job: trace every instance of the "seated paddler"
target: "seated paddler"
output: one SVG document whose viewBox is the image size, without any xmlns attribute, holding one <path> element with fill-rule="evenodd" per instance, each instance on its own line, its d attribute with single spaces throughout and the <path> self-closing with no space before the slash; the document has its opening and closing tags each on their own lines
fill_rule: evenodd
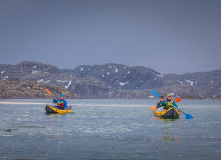
<svg viewBox="0 0 221 160">
<path fill-rule="evenodd" d="M 160 96 L 160 101 L 158 102 L 156 108 L 157 106 L 157 111 L 160 112 L 163 110 L 165 105 L 164 100 L 164 96 Z"/>
<path fill-rule="evenodd" d="M 171 95 L 172 94 L 167 94 L 167 99 L 164 101 L 165 105 L 164 109 L 168 109 L 174 107 L 177 109 L 178 109 L 178 105 L 176 103 L 173 99 Z"/>
<path fill-rule="evenodd" d="M 62 109 L 65 109 L 66 111 L 67 107 L 67 102 L 64 98 L 66 97 L 62 94 L 60 98 L 61 99 L 58 99 L 54 98 L 53 101 L 55 103 L 57 103 L 57 106 Z"/>
</svg>

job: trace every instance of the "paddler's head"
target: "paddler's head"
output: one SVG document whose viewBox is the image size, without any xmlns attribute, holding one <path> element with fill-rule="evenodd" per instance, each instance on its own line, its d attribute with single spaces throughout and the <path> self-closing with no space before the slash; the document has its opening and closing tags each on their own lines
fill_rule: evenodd
<svg viewBox="0 0 221 160">
<path fill-rule="evenodd" d="M 65 98 L 64 94 L 62 94 L 60 99 L 63 100 L 64 100 L 64 96 Z"/>
<path fill-rule="evenodd" d="M 164 101 L 164 96 L 160 96 L 160 100 L 161 102 Z"/>
<path fill-rule="evenodd" d="M 167 99 L 170 101 L 172 98 L 171 94 L 167 94 Z"/>
</svg>

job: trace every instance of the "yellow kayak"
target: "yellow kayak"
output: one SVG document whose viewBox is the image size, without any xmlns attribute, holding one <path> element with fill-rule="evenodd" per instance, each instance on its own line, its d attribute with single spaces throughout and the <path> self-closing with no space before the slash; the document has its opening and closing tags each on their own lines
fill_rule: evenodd
<svg viewBox="0 0 221 160">
<path fill-rule="evenodd" d="M 61 108 L 60 108 L 54 104 L 48 104 L 48 106 L 47 104 L 45 108 L 46 112 L 46 113 L 50 114 L 48 113 L 55 113 L 62 114 L 71 113 L 72 111 L 72 106 L 67 106 L 67 110 L 65 110 Z"/>
<path fill-rule="evenodd" d="M 180 112 L 175 108 L 170 108 L 168 109 L 164 109 L 163 111 L 159 112 L 156 110 L 154 111 L 154 115 L 161 117 L 176 118 L 178 118 L 180 116 Z"/>
</svg>

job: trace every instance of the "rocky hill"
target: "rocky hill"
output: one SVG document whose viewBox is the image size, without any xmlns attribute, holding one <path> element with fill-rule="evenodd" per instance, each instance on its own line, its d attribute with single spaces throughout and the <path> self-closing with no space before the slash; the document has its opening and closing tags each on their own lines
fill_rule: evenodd
<svg viewBox="0 0 221 160">
<path fill-rule="evenodd" d="M 0 98 L 3 99 L 18 99 L 16 98 L 23 99 L 32 99 L 39 98 L 37 99 L 46 98 L 51 98 L 53 97 L 44 90 L 47 89 L 56 97 L 60 96 L 62 94 L 66 95 L 65 99 L 73 99 L 80 98 L 79 96 L 60 86 L 51 85 L 47 85 L 43 83 L 32 82 L 28 82 L 23 80 L 14 79 L 11 79 L 7 80 L 1 80 L 0 83 Z"/>
<path fill-rule="evenodd" d="M 172 74 L 161 74 L 153 69 L 140 66 L 131 67 L 120 64 L 115 64 L 93 65 L 95 66 L 85 65 L 79 66 L 74 69 L 59 69 L 55 66 L 34 62 L 23 62 L 16 65 L 0 65 L 0 80 L 6 80 L 12 78 L 14 78 L 33 82 L 37 82 L 49 85 L 56 85 L 61 86 L 75 93 L 84 98 L 152 98 L 153 95 L 150 92 L 151 89 L 155 90 L 161 94 L 164 95 L 171 93 L 175 96 L 185 97 L 210 98 L 221 96 L 221 70 L 211 71 L 212 72 L 187 73 L 182 75 Z"/>
</svg>

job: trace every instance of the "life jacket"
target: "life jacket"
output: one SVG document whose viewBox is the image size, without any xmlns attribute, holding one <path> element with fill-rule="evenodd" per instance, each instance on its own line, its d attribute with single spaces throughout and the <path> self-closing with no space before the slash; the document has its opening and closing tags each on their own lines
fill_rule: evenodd
<svg viewBox="0 0 221 160">
<path fill-rule="evenodd" d="M 163 101 L 161 102 L 160 100 L 157 104 L 157 108 L 164 106 L 162 104 L 162 102 L 165 102 Z"/>
<path fill-rule="evenodd" d="M 64 106 L 64 105 L 63 101 L 57 101 L 57 105 L 59 108 Z"/>
<path fill-rule="evenodd" d="M 168 109 L 172 107 L 171 103 L 167 100 L 165 100 L 164 103 L 165 103 L 165 107 L 163 108 Z"/>
</svg>

